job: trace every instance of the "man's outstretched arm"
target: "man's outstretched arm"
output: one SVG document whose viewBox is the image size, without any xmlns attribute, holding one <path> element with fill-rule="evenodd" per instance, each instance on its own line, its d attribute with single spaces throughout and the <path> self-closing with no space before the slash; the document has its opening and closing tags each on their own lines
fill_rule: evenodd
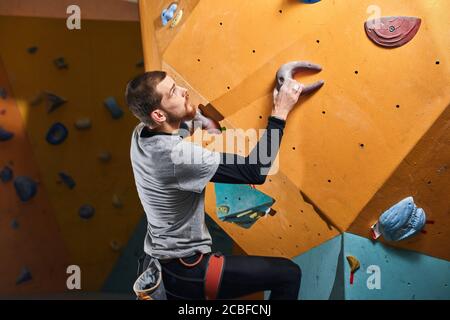
<svg viewBox="0 0 450 320">
<path fill-rule="evenodd" d="M 233 154 L 221 153 L 221 161 L 216 172 L 210 181 L 215 182 L 238 184 L 263 184 L 266 179 L 268 171 L 274 162 L 279 150 L 287 117 L 289 113 L 296 104 L 304 86 L 295 81 L 287 80 L 278 92 L 275 88 L 274 93 L 274 107 L 265 132 L 249 155 L 245 158 L 241 156 Z M 277 141 L 271 140 L 275 136 Z M 260 156 L 264 155 L 264 159 Z"/>
</svg>

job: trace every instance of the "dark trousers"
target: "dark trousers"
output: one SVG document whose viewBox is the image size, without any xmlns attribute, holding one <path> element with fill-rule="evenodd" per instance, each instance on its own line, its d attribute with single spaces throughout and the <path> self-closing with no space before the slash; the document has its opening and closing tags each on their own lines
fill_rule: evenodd
<svg viewBox="0 0 450 320">
<path fill-rule="evenodd" d="M 267 290 L 271 291 L 270 300 L 294 300 L 298 298 L 301 280 L 301 270 L 298 265 L 286 258 L 255 256 L 240 256 L 226 255 L 222 280 L 219 289 L 217 299 L 235 299 L 250 294 Z M 185 266 L 177 259 L 171 260 L 167 262 L 160 260 L 162 268 L 163 281 L 168 299 L 202 300 L 205 299 L 204 288 L 204 281 L 207 262 L 210 254 L 205 254 L 201 262 L 194 267 L 189 267 Z M 191 264 L 198 260 L 199 254 L 183 259 L 186 263 Z M 149 262 L 150 257 L 146 256 L 143 262 L 144 271 Z"/>
</svg>

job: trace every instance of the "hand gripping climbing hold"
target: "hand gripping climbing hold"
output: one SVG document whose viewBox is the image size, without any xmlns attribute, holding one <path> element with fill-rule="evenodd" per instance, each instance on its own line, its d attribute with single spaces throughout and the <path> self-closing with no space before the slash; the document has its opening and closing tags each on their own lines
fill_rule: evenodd
<svg viewBox="0 0 450 320">
<path fill-rule="evenodd" d="M 383 47 L 393 48 L 402 46 L 412 40 L 419 30 L 421 23 L 421 19 L 414 17 L 382 17 L 382 18 L 370 20 L 365 23 L 365 31 L 369 38 L 375 43 Z"/>
<path fill-rule="evenodd" d="M 277 72 L 276 76 L 277 90 L 280 90 L 281 86 L 282 86 L 286 79 L 293 79 L 293 78 L 297 72 L 304 70 L 321 71 L 322 67 L 319 65 L 308 62 L 302 61 L 295 61 L 284 64 L 280 67 Z M 324 82 L 325 81 L 321 80 L 309 85 L 305 85 L 301 95 L 305 95 L 310 93 L 318 89 L 323 86 Z"/>
<path fill-rule="evenodd" d="M 198 126 L 199 127 L 203 130 L 207 130 L 209 134 L 220 134 L 221 132 L 221 128 L 219 123 L 215 120 L 205 116 L 199 109 L 196 114 L 196 115 L 193 120 L 187 121 L 185 123 L 186 126 L 188 131 L 192 134 L 195 130 Z"/>
</svg>

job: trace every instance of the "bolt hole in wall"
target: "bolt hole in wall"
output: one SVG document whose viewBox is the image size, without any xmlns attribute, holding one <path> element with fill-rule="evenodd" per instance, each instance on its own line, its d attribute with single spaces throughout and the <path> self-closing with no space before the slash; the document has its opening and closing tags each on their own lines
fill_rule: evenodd
<svg viewBox="0 0 450 320">
<path fill-rule="evenodd" d="M 398 110 L 400 107 L 400 105 L 397 104 L 396 107 Z"/>
<path fill-rule="evenodd" d="M 330 179 L 326 180 L 329 182 L 327 183 L 331 183 L 331 180 Z"/>
</svg>

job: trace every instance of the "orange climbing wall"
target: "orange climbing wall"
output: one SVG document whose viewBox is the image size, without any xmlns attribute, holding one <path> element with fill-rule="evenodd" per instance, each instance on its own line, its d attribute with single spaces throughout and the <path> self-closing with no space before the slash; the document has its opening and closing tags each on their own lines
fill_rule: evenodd
<svg viewBox="0 0 450 320">
<path fill-rule="evenodd" d="M 26 125 L 21 117 L 16 99 L 8 78 L 2 59 L 0 57 L 0 86 L 7 91 L 7 100 L 0 99 L 0 110 L 4 110 L 6 114 L 0 115 L 0 126 L 15 134 L 14 139 L 4 142 L 0 142 L 0 171 L 5 165 L 13 169 L 14 177 L 27 176 L 39 183 L 38 191 L 35 197 L 26 203 L 21 202 L 17 196 L 12 180 L 6 183 L 0 182 L 0 259 L 2 263 L 0 269 L 0 296 L 11 296 L 23 294 L 46 294 L 65 290 L 66 269 L 68 261 L 68 253 L 49 199 L 47 192 L 42 186 L 41 173 L 34 161 L 35 156 L 26 131 Z M 22 268 L 28 269 L 34 281 L 16 285 L 16 281 L 21 273 Z M 14 219 L 19 227 L 15 229 L 10 226 Z"/>
<path fill-rule="evenodd" d="M 373 1 L 324 1 L 311 5 L 285 0 L 262 0 L 255 2 L 232 0 L 222 2 L 202 0 L 192 9 L 180 2 L 180 7 L 186 10 L 181 24 L 173 29 L 156 24 L 155 20 L 169 1 L 141 0 L 140 8 L 141 24 L 150 30 L 142 37 L 147 69 L 161 67 L 190 89 L 195 102 L 210 103 L 226 117 L 222 124 L 229 128 L 263 128 L 270 112 L 275 73 L 280 65 L 291 60 L 308 60 L 323 65 L 322 73 L 298 78 L 306 82 L 321 78 L 325 80 L 325 86 L 314 95 L 303 99 L 289 119 L 279 157 L 281 170 L 259 189 L 275 198 L 276 215 L 259 221 L 249 231 L 217 220 L 215 213 L 215 200 L 212 186 L 207 190 L 207 211 L 247 253 L 295 256 L 348 229 L 366 205 L 394 172 L 398 166 L 448 106 L 450 98 L 449 83 L 450 22 L 447 16 L 450 6 L 446 1 L 427 2 L 418 0 L 378 1 L 382 16 L 416 16 L 422 18 L 422 26 L 415 38 L 405 46 L 390 50 L 376 46 L 366 36 L 363 25 L 370 15 L 367 10 Z M 436 249 L 429 245 L 424 251 L 428 254 L 442 256 Z M 306 203 L 300 191 L 316 205 L 315 209 Z M 405 193 L 406 186 L 401 184 L 396 187 Z M 159 53 L 158 59 L 153 58 L 155 51 Z M 434 243 L 444 239 L 435 237 Z"/>
<path fill-rule="evenodd" d="M 20 148 L 14 144 L 28 135 L 30 147 L 8 151 L 0 144 L 1 165 L 11 160 L 16 163 L 17 169 L 29 167 L 31 177 L 40 174 L 40 192 L 48 197 L 47 203 L 36 203 L 30 213 L 20 206 L 22 226 L 15 232 L 9 230 L 9 220 L 15 214 L 9 213 L 8 218 L 2 213 L 0 261 L 9 261 L 17 272 L 24 259 L 50 261 L 59 264 L 51 270 L 59 273 L 63 264 L 63 282 L 58 278 L 53 279 L 60 287 L 65 288 L 66 267 L 70 264 L 80 265 L 82 274 L 81 288 L 86 291 L 99 290 L 120 255 L 120 251 L 114 251 L 109 244 L 113 240 L 124 247 L 143 213 L 136 192 L 129 160 L 130 134 L 137 121 L 128 111 L 124 103 L 124 89 L 127 81 L 143 70 L 135 65 L 142 59 L 139 26 L 138 22 L 115 22 L 82 20 L 81 30 L 68 31 L 64 19 L 0 17 L 0 38 L 9 40 L 0 42 L 0 53 L 17 105 L 17 113 L 10 123 L 18 130 L 16 138 L 10 142 L 11 148 Z M 46 103 L 32 107 L 29 102 L 41 90 L 48 90 L 68 100 L 66 104 L 48 115 Z M 55 120 L 64 123 L 70 132 L 67 140 L 59 146 L 50 146 L 45 140 L 46 131 Z M 112 95 L 124 111 L 124 118 L 113 121 L 102 101 Z M 96 210 L 94 217 L 86 221 L 79 218 L 78 209 L 82 204 L 91 204 Z M 72 191 L 57 180 L 60 170 L 70 174 L 78 184 Z M 83 117 L 91 117 L 92 129 L 79 132 L 74 126 L 75 121 Z M 61 56 L 65 58 L 69 66 L 68 70 L 57 70 L 52 60 Z M 108 163 L 101 163 L 97 157 L 100 151 L 111 152 L 112 160 Z M 51 258 L 45 255 L 46 251 L 40 251 L 41 244 L 29 244 L 33 236 L 51 251 Z M 113 194 L 117 194 L 123 204 L 123 208 L 115 208 L 112 204 Z M 5 273 L 1 267 L 0 277 L 15 281 L 17 274 Z M 32 283 L 40 283 L 47 280 L 32 271 L 34 277 Z M 26 49 L 34 45 L 38 46 L 38 51 L 31 56 Z M 39 205 L 45 211 L 45 215 L 35 208 Z M 0 196 L 9 198 L 13 195 L 8 193 Z M 53 230 L 59 228 L 59 239 Z M 15 207 L 17 202 L 11 202 L 10 206 Z M 5 242 L 4 233 L 10 237 Z M 3 212 L 3 200 L 0 207 Z M 29 229 L 30 235 L 24 235 Z"/>
</svg>

